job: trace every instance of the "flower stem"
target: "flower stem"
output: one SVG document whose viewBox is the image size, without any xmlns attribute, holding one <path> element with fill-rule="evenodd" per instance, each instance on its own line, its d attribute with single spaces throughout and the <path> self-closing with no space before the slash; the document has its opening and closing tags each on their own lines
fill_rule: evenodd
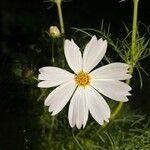
<svg viewBox="0 0 150 150">
<path fill-rule="evenodd" d="M 54 39 L 52 39 L 52 62 L 53 66 L 55 62 L 54 49 Z"/>
<path fill-rule="evenodd" d="M 135 64 L 134 63 L 134 59 L 136 52 L 136 42 L 137 28 L 137 24 L 138 10 L 138 4 L 139 0 L 133 0 L 134 9 L 133 10 L 133 16 L 132 31 L 132 35 L 131 50 L 131 62 L 132 68 L 133 68 Z"/>
<path fill-rule="evenodd" d="M 41 99 L 45 94 L 47 90 L 45 89 L 43 89 L 41 93 L 37 99 L 37 101 L 41 100 Z"/>
<path fill-rule="evenodd" d="M 111 120 L 113 120 L 121 110 L 123 106 L 123 102 L 119 102 L 118 106 L 117 107 L 114 112 L 113 112 L 111 116 Z"/>
<path fill-rule="evenodd" d="M 60 25 L 62 35 L 63 33 L 64 35 L 64 28 L 63 17 L 62 13 L 61 4 L 62 0 L 55 0 L 55 2 L 57 6 L 58 13 Z"/>
<path fill-rule="evenodd" d="M 112 114 L 110 119 L 113 120 L 118 114 L 122 109 L 124 104 L 123 102 L 119 102 L 118 106 L 116 108 Z M 133 72 L 132 64 L 129 69 L 129 73 L 132 74 Z M 126 84 L 130 85 L 130 81 L 131 81 L 129 78 L 127 81 L 126 79 Z"/>
<path fill-rule="evenodd" d="M 138 4 L 139 0 L 133 0 L 133 6 L 134 4 L 133 13 L 133 17 L 132 32 L 131 47 L 131 59 L 129 65 L 130 65 L 129 72 L 131 75 L 132 75 L 135 64 L 134 59 L 136 52 L 136 42 L 137 28 L 137 24 L 138 8 Z M 112 115 L 111 119 L 115 118 L 120 111 L 123 106 L 123 104 L 121 101 L 115 110 L 112 114 Z M 129 84 L 130 84 L 130 80 L 127 80 L 126 83 Z"/>
<path fill-rule="evenodd" d="M 132 32 L 131 47 L 131 54 L 130 52 L 131 57 L 129 61 L 129 72 L 132 76 L 134 68 L 135 65 L 134 58 L 136 54 L 136 41 L 137 29 L 137 25 L 138 9 L 138 4 L 139 0 L 133 0 L 133 6 L 134 4 L 133 13 L 133 17 Z M 122 109 L 124 104 L 123 102 L 119 102 L 118 106 L 116 108 L 112 114 L 110 120 L 112 120 L 119 114 Z M 129 79 L 130 80 L 126 80 L 126 82 L 129 86 L 131 80 Z M 107 124 L 106 122 L 103 126 L 103 128 L 105 128 Z"/>
</svg>

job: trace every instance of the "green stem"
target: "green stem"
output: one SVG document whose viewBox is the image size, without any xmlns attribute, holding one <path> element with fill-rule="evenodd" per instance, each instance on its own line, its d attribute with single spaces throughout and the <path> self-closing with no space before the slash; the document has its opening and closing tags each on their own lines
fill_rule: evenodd
<svg viewBox="0 0 150 150">
<path fill-rule="evenodd" d="M 138 4 L 139 0 L 133 0 L 134 9 L 133 10 L 133 16 L 132 31 L 132 39 L 131 43 L 132 41 L 131 46 L 131 63 L 133 69 L 134 66 L 134 59 L 136 52 L 136 42 L 137 28 L 137 24 L 138 10 Z"/>
<path fill-rule="evenodd" d="M 54 39 L 52 39 L 52 62 L 53 66 L 55 62 L 54 49 Z"/>
<path fill-rule="evenodd" d="M 137 25 L 138 9 L 138 4 L 139 0 L 133 0 L 134 7 L 133 10 L 133 20 L 132 29 L 132 33 L 131 48 L 131 57 L 130 64 L 129 73 L 132 75 L 135 64 L 134 59 L 136 52 L 136 41 L 137 29 Z M 120 111 L 122 109 L 123 105 L 123 104 L 121 101 L 115 110 L 112 114 L 111 120 L 112 119 L 114 119 Z M 126 83 L 129 84 L 130 84 L 130 80 L 127 80 Z"/>
<path fill-rule="evenodd" d="M 114 112 L 113 112 L 111 116 L 111 120 L 113 120 L 121 110 L 123 106 L 123 102 L 119 102 L 118 106 L 117 107 Z"/>
<path fill-rule="evenodd" d="M 123 102 L 119 102 L 118 106 L 116 108 L 112 114 L 110 120 L 113 120 L 115 117 L 116 119 L 116 117 L 122 109 L 124 104 Z M 130 65 L 129 72 L 132 76 L 133 70 L 132 65 Z M 129 78 L 127 81 L 126 79 L 126 84 L 130 85 L 130 81 L 131 81 Z M 105 124 L 104 127 L 106 126 Z"/>
<path fill-rule="evenodd" d="M 118 106 L 117 107 L 112 114 L 110 118 L 110 120 L 112 120 L 116 117 L 123 107 L 123 102 L 119 102 Z M 107 125 L 107 123 L 104 123 L 102 127 L 103 128 L 105 128 Z"/>
<path fill-rule="evenodd" d="M 134 7 L 133 12 L 133 20 L 132 29 L 132 33 L 131 48 L 131 60 L 129 61 L 130 69 L 129 67 L 129 72 L 132 76 L 134 68 L 135 64 L 134 59 L 136 52 L 136 41 L 137 29 L 137 25 L 138 9 L 138 4 L 139 0 L 133 0 Z M 116 117 L 122 109 L 124 104 L 123 102 L 119 102 L 118 106 L 116 108 L 112 114 L 110 120 L 113 120 L 115 117 L 116 119 Z M 129 86 L 131 80 L 129 79 L 130 80 L 126 80 L 126 82 Z M 106 122 L 103 126 L 103 128 L 105 128 L 107 124 Z"/>
<path fill-rule="evenodd" d="M 116 107 L 111 116 L 110 119 L 111 120 L 115 119 L 118 114 L 119 114 L 122 109 L 124 105 L 124 103 L 123 102 L 119 102 L 118 106 Z M 129 79 L 130 80 L 126 80 L 126 84 L 128 84 L 129 85 L 131 80 Z M 107 123 L 104 123 L 102 127 L 103 128 L 105 128 L 107 125 Z M 129 69 L 130 74 L 132 74 L 132 71 L 134 70 Z"/>
<path fill-rule="evenodd" d="M 61 4 L 62 0 L 55 0 L 55 2 L 57 6 L 58 13 L 60 25 L 62 35 L 63 33 L 64 35 L 64 28 L 63 17 L 62 13 Z"/>
<path fill-rule="evenodd" d="M 41 98 L 45 95 L 46 91 L 46 89 L 43 89 L 41 93 L 37 99 L 37 101 L 41 100 Z"/>
</svg>

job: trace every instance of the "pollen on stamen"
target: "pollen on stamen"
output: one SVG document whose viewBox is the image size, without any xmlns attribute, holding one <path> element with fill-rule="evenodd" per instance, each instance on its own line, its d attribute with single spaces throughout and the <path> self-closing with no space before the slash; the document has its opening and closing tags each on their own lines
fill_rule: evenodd
<svg viewBox="0 0 150 150">
<path fill-rule="evenodd" d="M 85 72 L 82 71 L 80 72 L 77 74 L 76 74 L 74 79 L 78 87 L 79 86 L 84 87 L 90 84 L 91 78 L 89 74 Z"/>
</svg>

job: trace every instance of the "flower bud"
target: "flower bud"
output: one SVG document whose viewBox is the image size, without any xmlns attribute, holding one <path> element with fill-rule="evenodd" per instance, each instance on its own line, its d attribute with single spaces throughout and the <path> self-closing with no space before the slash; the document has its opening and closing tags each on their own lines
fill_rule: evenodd
<svg viewBox="0 0 150 150">
<path fill-rule="evenodd" d="M 57 26 L 50 26 L 49 31 L 50 36 L 53 38 L 59 38 L 61 34 L 60 33 L 59 28 L 58 30 Z"/>
</svg>

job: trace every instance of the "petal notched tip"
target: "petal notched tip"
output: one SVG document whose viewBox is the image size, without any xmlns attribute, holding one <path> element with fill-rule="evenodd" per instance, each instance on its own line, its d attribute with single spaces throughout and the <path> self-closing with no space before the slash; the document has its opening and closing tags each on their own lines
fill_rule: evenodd
<svg viewBox="0 0 150 150">
<path fill-rule="evenodd" d="M 107 40 L 103 40 L 103 43 L 106 48 L 107 48 L 108 42 L 107 44 Z"/>
<path fill-rule="evenodd" d="M 42 88 L 49 88 L 49 85 L 45 82 L 47 81 L 42 81 L 38 83 L 37 86 L 37 87 Z"/>
<path fill-rule="evenodd" d="M 44 103 L 45 106 L 49 106 L 49 102 L 45 100 Z M 50 110 L 49 108 L 49 112 L 52 112 Z"/>
<path fill-rule="evenodd" d="M 65 42 L 65 44 L 67 44 L 71 42 L 69 39 L 66 39 Z"/>
<path fill-rule="evenodd" d="M 51 115 L 52 116 L 54 116 L 58 113 L 53 111 Z"/>
<path fill-rule="evenodd" d="M 90 41 L 94 40 L 98 40 L 97 39 L 96 35 L 93 35 Z"/>
<path fill-rule="evenodd" d="M 40 81 L 37 85 L 37 87 L 41 88 Z"/>
<path fill-rule="evenodd" d="M 47 66 L 44 67 L 40 68 L 38 71 L 41 73 L 46 72 L 47 68 L 51 68 Z"/>
</svg>

